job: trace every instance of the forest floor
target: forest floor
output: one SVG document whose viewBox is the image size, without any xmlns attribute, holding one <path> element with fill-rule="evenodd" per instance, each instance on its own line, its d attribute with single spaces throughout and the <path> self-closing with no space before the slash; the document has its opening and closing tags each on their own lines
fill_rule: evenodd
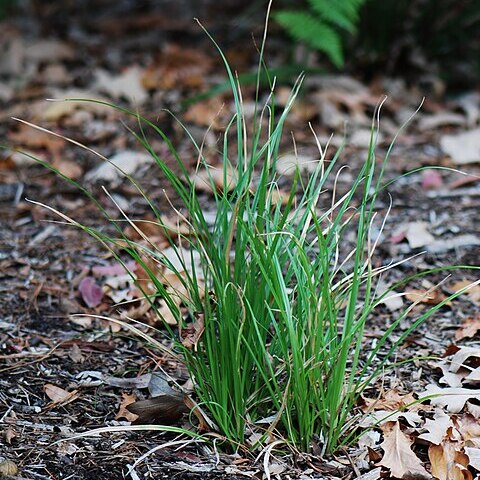
<svg viewBox="0 0 480 480">
<path fill-rule="evenodd" d="M 48 220 L 57 219 L 46 208 L 31 201 L 49 205 L 86 224 L 103 228 L 101 216 L 78 190 L 16 150 L 23 150 L 46 160 L 93 191 L 112 216 L 120 217 L 102 189 L 104 185 L 125 211 L 136 218 L 148 217 L 147 204 L 127 180 L 100 169 L 103 161 L 86 150 L 12 119 L 19 118 L 75 139 L 107 157 L 135 165 L 132 172 L 166 216 L 173 214 L 164 192 L 176 201 L 157 169 L 143 153 L 125 126 L 137 126 L 118 112 L 92 104 L 46 102 L 47 98 L 102 98 L 137 110 L 165 130 L 193 175 L 198 155 L 184 132 L 165 108 L 179 116 L 197 141 L 204 143 L 209 162 L 218 163 L 222 131 L 233 110 L 229 92 L 186 106 L 182 101 L 226 80 L 218 54 L 193 21 L 165 22 L 165 12 L 142 12 L 99 10 L 93 21 L 83 10 L 68 16 L 38 4 L 39 12 L 4 20 L 0 25 L 0 139 L 10 148 L 0 151 L 0 470 L 8 459 L 19 469 L 12 477 L 26 479 L 216 478 L 263 477 L 263 461 L 240 454 L 221 454 L 193 442 L 180 448 L 165 444 L 175 436 L 158 432 L 117 432 L 71 440 L 70 435 L 105 426 L 127 426 L 132 419 L 125 406 L 134 400 L 148 397 L 148 375 L 161 368 L 175 379 L 186 379 L 185 369 L 120 328 L 86 315 L 116 316 L 120 308 L 114 304 L 132 298 L 132 287 L 119 272 L 113 257 L 83 231 Z M 389 96 L 382 109 L 377 157 L 382 159 L 399 128 L 426 98 L 420 111 L 397 137 L 386 172 L 387 181 L 419 167 L 441 166 L 462 171 L 428 169 L 402 178 L 388 188 L 393 204 L 376 252 L 377 266 L 418 254 L 390 274 L 389 283 L 427 268 L 480 264 L 480 92 L 445 92 L 439 79 L 407 85 L 404 80 L 380 77 L 366 84 L 347 76 L 310 74 L 285 127 L 284 152 L 292 156 L 293 148 L 289 132 L 293 132 L 301 159 L 319 158 L 308 121 L 323 142 L 334 132 L 327 159 L 342 142 L 346 124 L 348 141 L 339 161 L 350 169 L 339 177 L 338 188 L 347 191 L 367 152 L 373 111 L 384 95 Z M 399 455 L 399 463 L 415 464 L 419 475 L 446 467 L 449 456 L 460 452 L 471 459 L 454 468 L 478 472 L 480 435 L 464 425 L 478 423 L 480 392 L 477 377 L 465 378 L 479 366 L 480 287 L 475 287 L 439 310 L 408 339 L 397 354 L 398 365 L 378 385 L 374 410 L 390 412 L 406 406 L 432 385 L 455 389 L 445 401 L 419 408 L 392 417 L 358 445 L 333 457 L 271 461 L 272 478 L 355 478 L 368 473 L 370 479 L 390 476 L 388 454 Z M 367 337 L 376 338 L 415 296 L 440 285 L 415 306 L 400 328 L 406 329 L 421 313 L 479 275 L 474 271 L 442 271 L 410 286 L 410 294 L 383 305 L 368 324 Z M 239 73 L 254 70 L 255 46 L 247 48 L 248 34 L 226 47 L 226 55 Z M 104 292 L 97 301 L 79 287 L 85 277 L 93 277 Z M 174 165 L 164 144 L 159 138 L 152 140 L 152 146 Z M 273 40 L 271 57 L 277 65 L 283 61 L 281 47 Z M 245 107 L 252 106 L 253 85 L 245 85 Z M 212 197 L 206 192 L 200 194 L 206 211 L 213 209 Z M 383 195 L 378 206 L 382 216 L 390 206 L 389 196 Z M 406 358 L 437 356 L 445 360 L 422 360 L 401 364 Z M 166 445 L 129 469 L 143 454 L 160 445 Z M 141 321 L 156 324 L 153 312 L 145 310 Z M 404 448 L 404 452 L 393 452 L 392 434 Z M 277 97 L 281 103 L 290 88 L 280 85 Z M 458 410 L 451 406 L 454 399 L 463 403 Z"/>
</svg>

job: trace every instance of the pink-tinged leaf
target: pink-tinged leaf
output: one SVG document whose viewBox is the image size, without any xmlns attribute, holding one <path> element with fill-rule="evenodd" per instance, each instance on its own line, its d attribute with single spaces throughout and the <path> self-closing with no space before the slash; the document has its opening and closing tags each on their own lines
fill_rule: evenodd
<svg viewBox="0 0 480 480">
<path fill-rule="evenodd" d="M 431 169 L 422 171 L 422 177 L 421 184 L 422 188 L 427 190 L 439 188 L 443 186 L 443 181 L 442 177 L 438 171 L 433 169 L 429 170 Z"/>
<path fill-rule="evenodd" d="M 124 275 L 126 272 L 125 267 L 119 263 L 115 263 L 115 264 L 103 266 L 96 266 L 92 267 L 92 272 L 95 277 L 106 276 L 117 276 Z M 126 268 L 130 271 L 135 271 L 137 265 L 135 261 L 131 261 L 125 264 Z"/>
<path fill-rule="evenodd" d="M 392 244 L 397 244 L 401 242 L 406 239 L 406 230 L 395 234 L 390 237 L 389 240 Z"/>
<path fill-rule="evenodd" d="M 78 287 L 78 289 L 81 295 L 83 300 L 88 307 L 93 308 L 99 305 L 103 297 L 103 290 L 101 286 L 96 283 L 93 277 L 89 276 L 83 278 Z"/>
</svg>

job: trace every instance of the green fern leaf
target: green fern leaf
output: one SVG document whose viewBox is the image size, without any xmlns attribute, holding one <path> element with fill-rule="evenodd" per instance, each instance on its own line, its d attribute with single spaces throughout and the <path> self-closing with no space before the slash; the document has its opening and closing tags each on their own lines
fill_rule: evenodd
<svg viewBox="0 0 480 480">
<path fill-rule="evenodd" d="M 290 35 L 297 41 L 302 41 L 314 48 L 325 53 L 335 66 L 340 67 L 343 65 L 343 54 L 340 36 L 330 25 L 320 19 L 315 17 L 310 14 L 299 11 L 280 11 L 275 14 L 276 21 L 285 28 Z"/>
<path fill-rule="evenodd" d="M 313 11 L 318 14 L 322 20 L 335 26 L 343 29 L 351 33 L 355 33 L 358 16 L 358 9 L 355 5 L 359 0 L 309 0 L 309 3 Z"/>
</svg>

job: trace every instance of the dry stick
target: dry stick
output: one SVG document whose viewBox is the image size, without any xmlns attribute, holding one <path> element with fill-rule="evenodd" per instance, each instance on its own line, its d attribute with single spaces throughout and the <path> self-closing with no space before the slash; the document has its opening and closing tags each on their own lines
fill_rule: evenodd
<svg viewBox="0 0 480 480">
<path fill-rule="evenodd" d="M 55 350 L 56 350 L 61 346 L 62 342 L 56 345 L 45 354 L 32 352 L 23 354 L 25 356 L 30 356 L 42 355 L 40 358 L 27 362 L 16 364 L 12 366 L 0 369 L 0 373 L 1 373 L 19 368 L 41 362 L 51 356 Z M 0 356 L 0 359 L 6 359 L 14 357 L 15 358 L 19 358 L 18 356 L 22 354 L 13 354 L 9 356 L 8 355 Z"/>
</svg>

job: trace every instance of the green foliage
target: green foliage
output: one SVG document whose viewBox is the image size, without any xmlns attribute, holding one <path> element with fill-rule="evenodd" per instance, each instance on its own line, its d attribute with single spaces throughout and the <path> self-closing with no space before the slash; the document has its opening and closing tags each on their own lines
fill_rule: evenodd
<svg viewBox="0 0 480 480">
<path fill-rule="evenodd" d="M 275 13 L 274 17 L 279 24 L 283 26 L 286 30 L 295 40 L 304 42 L 309 46 L 326 54 L 335 66 L 342 67 L 344 60 L 341 32 L 355 33 L 359 17 L 359 11 L 365 0 L 308 0 L 309 7 L 303 10 L 285 10 Z"/>
<path fill-rule="evenodd" d="M 383 188 L 383 176 L 391 148 L 379 164 L 375 154 L 377 131 L 373 123 L 370 147 L 363 165 L 346 194 L 326 193 L 336 182 L 334 170 L 341 154 L 342 148 L 327 163 L 324 148 L 307 179 L 296 169 L 290 177 L 290 192 L 285 203 L 277 201 L 278 185 L 288 180 L 277 172 L 284 123 L 301 86 L 301 78 L 295 85 L 286 107 L 277 113 L 273 93 L 266 105 L 259 104 L 250 125 L 243 111 L 242 91 L 221 50 L 234 100 L 235 112 L 223 135 L 223 184 L 232 176 L 231 188 L 218 191 L 212 176 L 210 180 L 215 207 L 213 223 L 208 221 L 193 181 L 180 156 L 166 135 L 158 126 L 134 112 L 112 106 L 138 120 L 140 130 L 133 135 L 156 162 L 164 181 L 176 192 L 189 226 L 188 234 L 172 233 L 170 239 L 180 267 L 176 266 L 153 241 L 135 242 L 126 237 L 119 224 L 87 189 L 71 180 L 66 179 L 87 195 L 117 231 L 113 236 L 102 229 L 89 228 L 52 209 L 66 221 L 82 229 L 106 246 L 118 260 L 123 261 L 118 251 L 123 250 L 141 265 L 158 291 L 153 295 L 144 293 L 155 309 L 158 297 L 163 299 L 178 323 L 179 331 L 198 328 L 201 333 L 193 348 L 184 344 L 181 335 L 165 323 L 175 356 L 184 362 L 194 383 L 194 397 L 213 428 L 230 448 L 261 449 L 274 438 L 287 445 L 307 451 L 320 442 L 326 452 L 332 452 L 353 441 L 359 434 L 356 421 L 361 413 L 356 408 L 360 395 L 382 375 L 399 348 L 412 331 L 444 305 L 467 289 L 463 289 L 415 317 L 411 306 L 398 314 L 374 344 L 365 340 L 364 333 L 375 310 L 384 298 L 416 277 L 405 278 L 382 294 L 376 292 L 376 279 L 395 265 L 375 267 L 374 255 L 377 237 L 372 232 L 385 224 L 377 217 L 376 200 Z M 183 300 L 186 313 L 177 306 L 176 297 L 151 267 L 152 263 L 164 266 L 174 273 L 189 294 Z M 156 152 L 148 138 L 147 132 L 154 133 L 165 145 L 176 162 L 176 169 Z M 166 231 L 170 228 L 157 207 L 135 180 L 127 177 L 149 205 L 158 222 Z M 201 147 L 190 137 L 199 157 L 200 168 L 212 172 Z M 152 337 L 149 343 L 164 351 L 167 347 Z M 354 245 L 345 250 L 353 233 Z M 132 227 L 136 223 L 121 212 Z M 41 163 L 58 173 L 48 162 Z M 431 272 L 419 272 L 418 278 Z"/>
</svg>

